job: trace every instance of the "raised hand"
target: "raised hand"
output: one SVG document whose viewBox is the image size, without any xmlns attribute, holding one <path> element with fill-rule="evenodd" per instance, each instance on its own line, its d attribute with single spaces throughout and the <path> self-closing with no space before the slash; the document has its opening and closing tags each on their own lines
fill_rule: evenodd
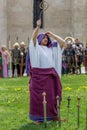
<svg viewBox="0 0 87 130">
<path fill-rule="evenodd" d="M 40 27 L 41 25 L 41 19 L 37 20 L 37 26 Z"/>
<path fill-rule="evenodd" d="M 53 35 L 53 33 L 49 31 L 47 31 L 46 34 L 50 37 L 54 36 Z"/>
</svg>

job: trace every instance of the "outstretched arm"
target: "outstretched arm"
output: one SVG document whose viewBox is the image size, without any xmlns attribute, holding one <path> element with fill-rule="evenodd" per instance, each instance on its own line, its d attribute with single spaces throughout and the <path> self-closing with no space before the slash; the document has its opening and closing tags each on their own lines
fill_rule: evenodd
<svg viewBox="0 0 87 130">
<path fill-rule="evenodd" d="M 66 47 L 66 43 L 65 42 L 60 36 L 56 35 L 55 34 L 51 32 L 47 32 L 46 34 L 50 37 L 51 37 L 56 40 L 57 40 L 60 45 L 61 48 L 65 47 L 64 48 Z"/>
<path fill-rule="evenodd" d="M 34 47 L 36 45 L 36 41 L 39 29 L 41 25 L 41 20 L 40 18 L 37 22 L 37 26 L 34 31 L 32 37 L 34 43 Z"/>
</svg>

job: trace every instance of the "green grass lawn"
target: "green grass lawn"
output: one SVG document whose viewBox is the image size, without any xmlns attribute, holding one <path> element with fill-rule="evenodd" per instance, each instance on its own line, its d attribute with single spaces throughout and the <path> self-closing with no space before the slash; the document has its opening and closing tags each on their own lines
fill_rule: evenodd
<svg viewBox="0 0 87 130">
<path fill-rule="evenodd" d="M 63 117 L 67 119 L 69 121 L 65 122 L 62 122 L 61 124 L 61 128 L 58 127 L 58 122 L 52 122 L 48 124 L 47 123 L 47 128 L 44 128 L 44 124 L 37 126 L 28 118 L 29 108 L 29 94 L 28 87 L 29 77 L 16 78 L 0 79 L 0 130 L 45 130 L 43 129 L 50 130 L 76 130 L 77 128 L 77 117 L 78 113 L 77 106 L 78 102 L 77 97 L 79 97 L 81 98 L 80 103 L 80 125 L 79 130 L 87 130 L 86 127 L 86 118 L 87 100 L 87 75 L 65 75 L 67 76 L 62 76 L 61 81 L 62 81 L 63 91 L 63 96 L 61 105 L 60 109 L 61 117 Z M 68 110 L 67 106 L 68 102 L 67 99 L 69 95 L 71 99 L 70 103 L 70 107 L 69 112 L 68 114 Z"/>
</svg>

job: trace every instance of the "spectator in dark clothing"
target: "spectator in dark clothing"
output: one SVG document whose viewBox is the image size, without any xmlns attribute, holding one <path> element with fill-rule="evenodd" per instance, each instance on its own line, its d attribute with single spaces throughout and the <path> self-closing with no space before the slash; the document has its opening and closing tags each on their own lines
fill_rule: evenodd
<svg viewBox="0 0 87 130">
<path fill-rule="evenodd" d="M 26 57 L 26 55 L 25 44 L 26 43 L 22 42 L 20 44 L 20 76 L 23 76 L 25 69 Z"/>
<path fill-rule="evenodd" d="M 19 78 L 20 74 L 20 56 L 19 43 L 16 43 L 13 45 L 14 49 L 13 48 L 11 52 L 12 58 L 12 77 L 14 77 L 15 71 L 17 68 L 17 75 Z"/>
<path fill-rule="evenodd" d="M 63 54 L 66 58 L 66 71 L 67 75 L 69 73 L 75 73 L 75 69 L 76 55 L 75 51 L 72 47 L 72 44 L 71 43 L 67 43 L 67 47 L 64 51 Z"/>
</svg>

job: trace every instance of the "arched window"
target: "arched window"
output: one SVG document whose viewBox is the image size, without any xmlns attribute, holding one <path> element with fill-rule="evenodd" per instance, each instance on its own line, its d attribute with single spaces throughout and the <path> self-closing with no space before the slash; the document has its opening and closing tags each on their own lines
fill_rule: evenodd
<svg viewBox="0 0 87 130">
<path fill-rule="evenodd" d="M 41 10 L 42 11 L 41 16 L 41 21 L 42 25 L 41 23 L 41 28 L 43 28 L 43 13 L 42 9 L 40 7 L 40 3 L 44 0 L 33 0 L 33 28 L 37 27 L 36 26 L 36 21 L 39 19 L 40 15 Z"/>
</svg>

